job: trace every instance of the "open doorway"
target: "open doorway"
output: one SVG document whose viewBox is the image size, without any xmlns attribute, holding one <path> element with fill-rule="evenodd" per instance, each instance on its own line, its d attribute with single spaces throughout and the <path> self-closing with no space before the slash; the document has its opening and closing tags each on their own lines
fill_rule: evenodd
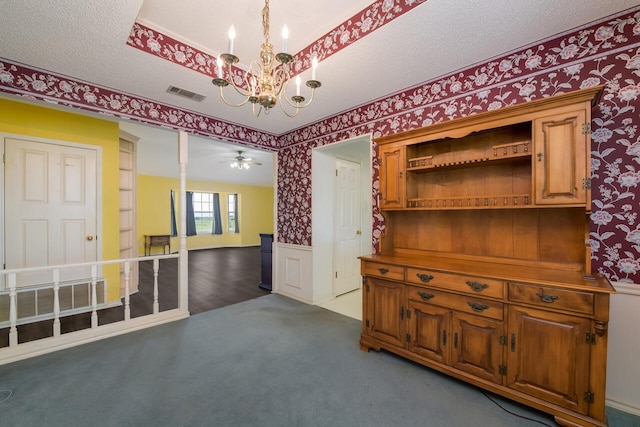
<svg viewBox="0 0 640 427">
<path fill-rule="evenodd" d="M 371 253 L 372 203 L 372 149 L 370 136 L 366 135 L 315 149 L 312 155 L 312 222 L 313 244 L 313 273 L 314 293 L 319 304 L 330 303 L 339 297 L 355 307 L 343 307 L 351 313 L 361 311 L 360 298 L 352 296 L 360 290 L 361 282 L 357 256 Z"/>
</svg>

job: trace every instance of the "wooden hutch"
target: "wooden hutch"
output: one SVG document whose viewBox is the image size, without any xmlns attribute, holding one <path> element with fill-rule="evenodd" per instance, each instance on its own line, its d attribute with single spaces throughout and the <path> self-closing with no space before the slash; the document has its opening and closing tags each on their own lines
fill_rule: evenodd
<svg viewBox="0 0 640 427">
<path fill-rule="evenodd" d="M 606 278 L 591 272 L 589 239 L 591 109 L 602 88 L 598 87 L 525 103 L 385 137 L 379 138 L 380 184 L 380 204 L 387 228 L 378 254 L 361 257 L 363 282 L 363 329 L 359 345 L 365 351 L 382 348 L 495 393 L 551 414 L 561 426 L 606 426 L 605 389 L 609 295 L 616 292 Z"/>
</svg>

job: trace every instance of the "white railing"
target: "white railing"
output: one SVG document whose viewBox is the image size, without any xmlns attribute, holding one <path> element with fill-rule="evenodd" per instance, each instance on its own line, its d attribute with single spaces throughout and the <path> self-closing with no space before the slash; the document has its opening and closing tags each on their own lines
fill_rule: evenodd
<svg viewBox="0 0 640 427">
<path fill-rule="evenodd" d="M 16 286 L 17 297 L 20 302 L 17 322 L 18 326 L 25 324 L 54 319 L 53 304 L 53 290 L 50 284 L 42 285 Z M 59 295 L 60 317 L 87 312 L 91 307 L 91 284 L 89 278 L 80 280 L 72 280 L 59 283 Z M 1 275 L 0 277 L 0 329 L 9 328 L 9 290 L 5 288 Z M 96 286 L 97 302 L 98 310 L 122 305 L 119 300 L 107 302 L 107 279 L 99 279 Z"/>
<path fill-rule="evenodd" d="M 180 279 L 185 276 L 178 273 L 176 287 L 178 296 L 178 307 L 160 312 L 158 280 L 161 259 L 178 258 L 179 254 L 148 256 L 130 259 L 111 260 L 86 263 L 6 270 L 0 270 L 6 288 L 4 293 L 9 295 L 8 343 L 0 343 L 0 365 L 92 341 L 188 317 L 187 299 L 180 296 L 186 295 L 186 279 Z M 36 286 L 37 290 L 51 289 L 53 293 L 53 319 L 52 336 L 33 341 L 19 342 L 18 324 L 25 324 L 29 320 L 19 319 L 19 302 L 18 295 L 23 292 L 34 291 L 33 287 L 17 286 L 19 274 L 50 271 L 51 283 Z M 90 303 L 87 308 L 91 311 L 89 328 L 73 332 L 61 333 L 61 317 L 74 313 L 60 309 L 60 289 L 69 284 L 59 282 L 63 270 L 78 267 L 89 267 L 91 272 L 91 277 L 86 279 L 90 287 Z M 123 267 L 124 277 L 124 294 L 122 301 L 124 308 L 123 319 L 100 326 L 98 320 L 99 313 L 97 283 L 103 279 L 97 275 L 106 264 L 118 264 Z M 153 271 L 152 314 L 131 318 L 131 293 L 130 284 L 132 263 L 141 261 L 153 261 Z M 41 316 L 34 316 L 33 321 L 41 320 Z M 182 265 L 180 258 L 177 264 Z"/>
</svg>

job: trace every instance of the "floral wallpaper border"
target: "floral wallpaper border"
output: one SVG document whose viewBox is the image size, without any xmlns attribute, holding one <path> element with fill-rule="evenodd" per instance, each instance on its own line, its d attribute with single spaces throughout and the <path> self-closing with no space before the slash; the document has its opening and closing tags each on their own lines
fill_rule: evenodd
<svg viewBox="0 0 640 427">
<path fill-rule="evenodd" d="M 384 0 L 375 2 L 335 28 L 325 34 L 313 43 L 294 55 L 294 61 L 291 66 L 292 76 L 298 75 L 311 68 L 312 59 L 316 58 L 320 61 L 332 55 L 427 1 L 428 0 Z M 127 45 L 211 77 L 219 77 L 216 68 L 216 56 L 200 50 L 139 22 L 135 22 L 127 41 Z M 232 66 L 234 83 L 241 87 L 245 85 L 242 75 L 242 70 L 238 67 Z"/>
<path fill-rule="evenodd" d="M 417 128 L 511 105 L 597 85 L 606 85 L 599 105 L 592 110 L 592 189 L 591 240 L 593 269 L 616 281 L 640 284 L 640 223 L 637 217 L 640 207 L 640 139 L 638 135 L 640 96 L 640 6 L 596 22 L 588 26 L 548 39 L 430 82 L 423 83 L 407 90 L 283 135 L 279 152 L 278 187 L 278 236 L 280 242 L 311 246 L 311 153 L 314 148 L 366 134 L 376 137 Z M 377 247 L 385 228 L 377 201 L 379 167 L 374 161 L 373 205 L 373 252 Z"/>
<path fill-rule="evenodd" d="M 149 124 L 156 125 L 246 145 L 274 150 L 278 148 L 278 138 L 274 135 L 178 108 L 129 94 L 115 91 L 107 88 L 21 64 L 0 57 L 0 92 L 21 96 L 25 98 L 99 113 L 109 116 L 127 119 Z"/>
</svg>

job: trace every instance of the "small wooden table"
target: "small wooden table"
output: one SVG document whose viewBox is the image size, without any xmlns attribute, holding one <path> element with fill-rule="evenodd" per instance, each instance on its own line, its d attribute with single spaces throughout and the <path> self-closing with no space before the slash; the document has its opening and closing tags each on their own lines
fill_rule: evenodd
<svg viewBox="0 0 640 427">
<path fill-rule="evenodd" d="M 155 246 L 163 246 L 163 254 L 166 254 L 165 250 L 168 246 L 169 253 L 171 253 L 170 245 L 170 241 L 171 235 L 145 235 L 145 255 L 151 255 L 151 248 Z"/>
</svg>

